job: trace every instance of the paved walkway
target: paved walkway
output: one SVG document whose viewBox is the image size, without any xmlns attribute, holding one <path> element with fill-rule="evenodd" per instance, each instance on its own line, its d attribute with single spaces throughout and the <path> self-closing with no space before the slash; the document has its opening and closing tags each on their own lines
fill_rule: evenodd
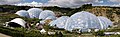
<svg viewBox="0 0 120 37">
<path fill-rule="evenodd" d="M 10 36 L 0 33 L 0 37 L 12 37 Z"/>
</svg>

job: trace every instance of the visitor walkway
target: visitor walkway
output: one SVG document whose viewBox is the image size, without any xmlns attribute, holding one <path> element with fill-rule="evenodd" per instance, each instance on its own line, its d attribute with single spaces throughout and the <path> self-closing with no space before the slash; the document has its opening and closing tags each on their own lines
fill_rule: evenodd
<svg viewBox="0 0 120 37">
<path fill-rule="evenodd" d="M 0 37 L 12 37 L 10 36 L 0 33 Z"/>
</svg>

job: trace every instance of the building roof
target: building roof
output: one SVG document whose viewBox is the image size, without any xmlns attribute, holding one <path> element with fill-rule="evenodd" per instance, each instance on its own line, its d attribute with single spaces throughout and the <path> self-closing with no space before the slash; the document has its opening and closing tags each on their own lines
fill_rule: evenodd
<svg viewBox="0 0 120 37">
<path fill-rule="evenodd" d="M 50 16 L 54 16 L 55 18 L 55 15 L 53 11 L 49 10 L 45 10 L 41 12 L 39 16 L 39 19 L 45 19 Z"/>
<path fill-rule="evenodd" d="M 20 18 L 16 18 L 12 20 L 9 22 L 13 22 L 18 24 L 24 27 L 25 27 L 26 22 L 24 20 Z"/>
<path fill-rule="evenodd" d="M 15 13 L 16 14 L 23 17 L 28 17 L 29 18 L 30 17 L 28 12 L 25 10 L 20 10 Z"/>
<path fill-rule="evenodd" d="M 55 26 L 55 25 L 59 28 L 64 28 L 65 26 L 65 24 L 67 20 L 69 17 L 67 16 L 63 16 L 59 18 L 51 22 L 50 21 L 50 26 Z"/>
<path fill-rule="evenodd" d="M 85 28 L 90 29 L 88 28 L 93 28 L 94 29 L 95 28 L 100 29 L 101 27 L 99 21 L 96 16 L 96 15 L 93 14 L 89 12 L 83 11 L 79 12 L 78 12 L 74 14 L 67 20 L 65 28 L 66 30 L 71 31 L 75 28 L 79 28 L 80 29 Z"/>
<path fill-rule="evenodd" d="M 30 16 L 30 18 L 39 18 L 40 13 L 44 10 L 37 8 L 32 8 L 28 10 L 28 12 Z"/>
</svg>

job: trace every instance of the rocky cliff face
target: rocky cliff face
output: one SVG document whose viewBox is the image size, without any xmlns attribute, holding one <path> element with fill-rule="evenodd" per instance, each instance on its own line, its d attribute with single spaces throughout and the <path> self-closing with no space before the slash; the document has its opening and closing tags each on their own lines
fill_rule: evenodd
<svg viewBox="0 0 120 37">
<path fill-rule="evenodd" d="M 120 9 L 115 8 L 117 9 L 110 8 L 91 8 L 93 9 L 89 9 L 85 10 L 88 11 L 96 15 L 97 16 L 104 16 L 108 18 L 112 21 L 113 21 L 114 25 L 118 24 L 119 22 L 120 24 Z"/>
</svg>

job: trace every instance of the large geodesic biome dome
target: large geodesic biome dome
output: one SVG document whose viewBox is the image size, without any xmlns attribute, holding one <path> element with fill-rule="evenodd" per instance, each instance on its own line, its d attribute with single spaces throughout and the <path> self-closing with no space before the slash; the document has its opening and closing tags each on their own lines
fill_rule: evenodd
<svg viewBox="0 0 120 37">
<path fill-rule="evenodd" d="M 37 8 L 32 8 L 28 10 L 28 12 L 30 16 L 30 18 L 39 18 L 40 13 L 44 10 Z"/>
<path fill-rule="evenodd" d="M 21 27 L 19 26 L 25 27 L 26 22 L 22 19 L 20 18 L 16 18 L 12 20 L 8 23 L 9 26 L 14 27 Z"/>
<path fill-rule="evenodd" d="M 82 12 L 78 12 L 74 14 L 67 20 L 65 28 L 66 30 L 71 31 L 74 29 L 84 29 L 82 28 L 86 29 L 84 28 L 88 29 L 90 28 L 91 29 L 101 29 L 101 27 L 99 21 L 95 15 L 85 11 L 80 11 Z"/>
<path fill-rule="evenodd" d="M 45 10 L 41 12 L 39 16 L 39 19 L 45 19 L 50 16 L 53 16 L 53 19 L 55 15 L 53 11 L 47 10 Z"/>
<path fill-rule="evenodd" d="M 105 17 L 100 16 L 98 17 L 97 17 L 99 21 L 102 28 L 103 29 L 109 28 L 108 27 L 113 25 L 112 21 Z"/>
<path fill-rule="evenodd" d="M 30 17 L 28 12 L 25 10 L 19 10 L 21 11 L 16 11 L 18 12 L 14 13 L 20 16 L 29 18 Z"/>
<path fill-rule="evenodd" d="M 63 16 L 59 18 L 51 22 L 50 21 L 50 26 L 55 26 L 59 28 L 64 28 L 65 26 L 65 24 L 67 20 L 69 17 L 67 16 Z"/>
</svg>

